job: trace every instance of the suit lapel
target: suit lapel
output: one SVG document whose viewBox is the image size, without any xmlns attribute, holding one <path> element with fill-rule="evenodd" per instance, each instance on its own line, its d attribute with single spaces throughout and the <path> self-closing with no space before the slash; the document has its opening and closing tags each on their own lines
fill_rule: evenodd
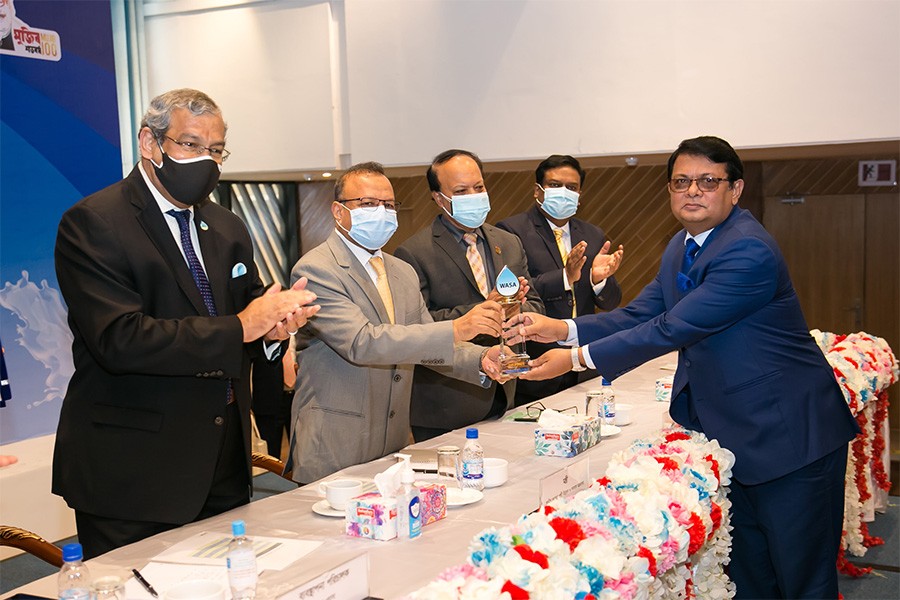
<svg viewBox="0 0 900 600">
<path fill-rule="evenodd" d="M 538 208 L 535 205 L 529 213 L 531 221 L 535 228 L 537 235 L 541 238 L 545 245 L 549 254 L 552 256 L 557 267 L 561 269 L 563 268 L 562 258 L 557 245 L 555 236 L 552 231 L 551 227 Z M 570 236 L 572 231 L 570 227 Z M 574 244 L 574 237 L 572 237 L 573 242 Z"/>
<path fill-rule="evenodd" d="M 207 315 L 208 313 L 199 291 L 182 254 L 156 202 L 147 188 L 142 176 L 136 167 L 129 177 L 136 177 L 134 184 L 140 192 L 132 198 L 132 204 L 138 209 L 137 220 L 170 268 L 178 284 L 199 315 Z"/>
<path fill-rule="evenodd" d="M 475 281 L 471 268 L 465 255 L 465 251 L 440 220 L 438 216 L 433 223 L 432 230 L 436 245 L 441 248 L 456 265 L 470 284 L 474 292 L 480 296 L 481 293 Z"/>
<path fill-rule="evenodd" d="M 356 258 L 342 240 L 338 239 L 339 233 L 334 230 L 326 241 L 338 265 L 346 270 L 351 279 L 358 285 L 362 293 L 375 310 L 383 324 L 391 323 L 386 308 L 376 287 L 365 268 Z M 391 280 L 389 274 L 389 286 Z M 395 314 L 397 309 L 395 303 Z"/>
<path fill-rule="evenodd" d="M 203 218 L 204 210 L 199 206 L 194 209 L 194 220 L 206 273 L 212 290 L 217 313 L 221 315 L 233 313 L 228 290 L 228 282 L 231 275 L 229 266 L 223 262 L 224 258 L 219 245 L 220 233 L 206 223 Z M 203 203 L 204 208 L 207 204 L 208 201 Z"/>
<path fill-rule="evenodd" d="M 494 234 L 496 229 L 489 225 L 485 225 L 481 227 L 485 238 L 485 243 L 493 265 L 493 271 L 494 277 L 498 277 L 503 267 L 506 266 L 506 261 L 502 248 Z M 492 291 L 496 286 L 496 281 L 489 281 L 488 284 Z"/>
</svg>

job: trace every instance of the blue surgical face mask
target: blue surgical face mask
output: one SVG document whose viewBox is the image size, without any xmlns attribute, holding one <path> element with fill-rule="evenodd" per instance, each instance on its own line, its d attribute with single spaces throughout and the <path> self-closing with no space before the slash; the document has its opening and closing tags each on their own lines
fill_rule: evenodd
<svg viewBox="0 0 900 600">
<path fill-rule="evenodd" d="M 350 210 L 351 222 L 351 227 L 349 231 L 345 230 L 338 222 L 337 225 L 362 247 L 372 251 L 381 249 L 389 240 L 398 228 L 398 224 L 396 211 L 388 211 L 383 205 L 373 208 L 344 209 Z"/>
<path fill-rule="evenodd" d="M 463 195 L 455 195 L 451 198 L 440 192 L 439 193 L 446 198 L 451 201 L 452 214 L 444 209 L 444 211 L 456 221 L 465 227 L 475 229 L 483 225 L 490 210 L 490 202 L 487 192 Z"/>
<path fill-rule="evenodd" d="M 544 201 L 540 204 L 544 211 L 551 217 L 555 219 L 564 220 L 569 218 L 576 214 L 580 194 L 565 187 L 556 187 L 544 188 L 539 185 L 544 194 Z"/>
</svg>

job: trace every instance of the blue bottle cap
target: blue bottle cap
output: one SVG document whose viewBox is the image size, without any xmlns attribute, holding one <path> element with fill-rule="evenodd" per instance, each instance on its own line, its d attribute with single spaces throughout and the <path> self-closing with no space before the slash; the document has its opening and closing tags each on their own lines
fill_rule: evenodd
<svg viewBox="0 0 900 600">
<path fill-rule="evenodd" d="M 245 522 L 242 520 L 236 520 L 232 522 L 232 534 L 236 537 L 245 535 Z"/>
<path fill-rule="evenodd" d="M 83 559 L 83 551 L 80 543 L 71 543 L 63 546 L 62 553 L 63 562 L 69 562 Z"/>
<path fill-rule="evenodd" d="M 466 431 L 466 438 L 469 439 L 477 439 L 478 437 L 478 429 L 476 428 L 467 428 Z"/>
<path fill-rule="evenodd" d="M 601 386 L 610 386 L 611 384 L 611 382 L 610 381 L 605 379 L 606 378 L 601 378 L 602 380 Z"/>
</svg>

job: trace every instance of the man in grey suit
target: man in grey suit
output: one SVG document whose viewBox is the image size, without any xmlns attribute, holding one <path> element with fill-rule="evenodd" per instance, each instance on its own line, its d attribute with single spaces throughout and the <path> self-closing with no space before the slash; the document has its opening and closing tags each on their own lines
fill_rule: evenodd
<svg viewBox="0 0 900 600">
<path fill-rule="evenodd" d="M 529 274 L 526 255 L 518 236 L 484 223 L 491 206 L 483 179 L 482 164 L 478 156 L 469 151 L 454 149 L 439 154 L 428 169 L 427 177 L 432 196 L 441 213 L 430 226 L 415 234 L 396 250 L 396 256 L 410 263 L 418 273 L 422 294 L 432 317 L 437 321 L 457 318 L 485 299 L 497 300 L 500 296 L 495 288 L 496 277 L 506 265 L 521 280 L 520 299 L 524 301 L 522 310 L 543 313 L 544 307 L 537 292 L 529 289 L 524 277 Z M 492 417 L 499 416 L 514 405 L 515 381 L 484 388 L 448 378 L 436 373 L 416 368 L 410 419 L 415 440 L 420 441 Z M 475 344 L 491 347 L 499 341 L 491 334 L 472 339 Z"/>
<path fill-rule="evenodd" d="M 297 482 L 307 483 L 326 476 L 342 468 L 378 458 L 405 447 L 409 439 L 409 409 L 414 365 L 421 364 L 465 380 L 472 387 L 488 386 L 488 380 L 480 371 L 499 378 L 496 361 L 499 348 L 489 349 L 463 342 L 479 334 L 499 336 L 502 317 L 499 303 L 483 301 L 452 321 L 433 322 L 418 288 L 418 276 L 408 264 L 380 250 L 397 228 L 396 203 L 391 185 L 379 163 L 362 163 L 347 170 L 336 183 L 332 212 L 337 227 L 330 237 L 299 260 L 292 271 L 292 280 L 308 277 L 308 289 L 316 294 L 323 318 L 310 320 L 298 336 L 298 377 L 292 410 L 291 453 L 288 466 Z"/>
</svg>

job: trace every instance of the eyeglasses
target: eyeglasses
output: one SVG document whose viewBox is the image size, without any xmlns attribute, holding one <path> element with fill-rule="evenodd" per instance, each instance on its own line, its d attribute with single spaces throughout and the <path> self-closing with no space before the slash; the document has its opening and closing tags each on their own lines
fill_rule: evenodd
<svg viewBox="0 0 900 600">
<path fill-rule="evenodd" d="M 379 205 L 384 205 L 385 209 L 391 211 L 396 211 L 401 205 L 401 201 L 391 200 L 385 200 L 369 197 L 360 197 L 356 198 L 337 200 L 335 201 L 339 203 L 354 202 L 359 202 L 359 208 L 370 210 L 375 210 Z"/>
<path fill-rule="evenodd" d="M 544 410 L 547 410 L 545 406 L 539 401 L 525 407 L 527 417 L 538 418 Z M 566 413 L 571 411 L 571 413 L 578 414 L 578 410 L 576 406 L 572 406 L 565 408 L 557 409 L 557 412 L 562 413 Z"/>
<path fill-rule="evenodd" d="M 688 190 L 693 182 L 696 182 L 699 189 L 704 192 L 713 192 L 717 190 L 721 182 L 726 181 L 731 181 L 726 177 L 724 178 L 718 177 L 706 176 L 694 179 L 688 178 L 671 178 L 668 183 L 670 191 L 677 192 L 684 192 Z"/>
<path fill-rule="evenodd" d="M 213 159 L 219 162 L 225 162 L 230 155 L 229 151 L 223 148 L 213 148 L 204 146 L 193 142 L 176 140 L 167 135 L 162 135 L 168 140 L 182 147 L 186 152 L 197 155 L 201 155 L 205 152 L 208 152 Z"/>
</svg>

